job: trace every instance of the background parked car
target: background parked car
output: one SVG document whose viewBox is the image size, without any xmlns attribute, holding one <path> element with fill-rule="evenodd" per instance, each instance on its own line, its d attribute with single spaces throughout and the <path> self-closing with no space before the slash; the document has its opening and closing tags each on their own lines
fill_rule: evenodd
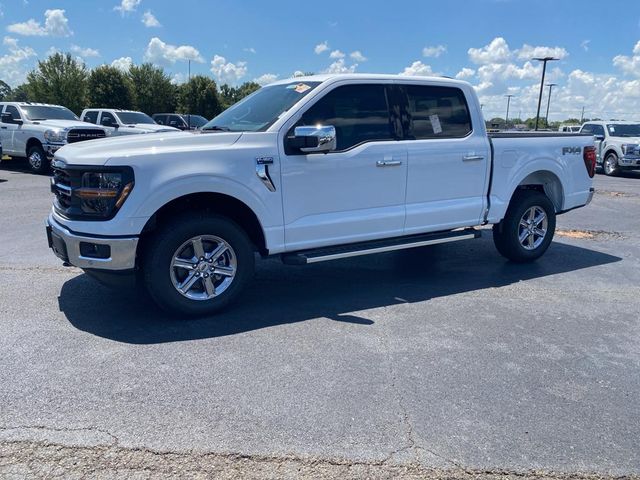
<svg viewBox="0 0 640 480">
<path fill-rule="evenodd" d="M 640 123 L 636 122 L 612 121 L 590 121 L 583 125 L 580 132 L 594 135 L 597 157 L 597 164 L 607 176 L 616 176 L 620 171 L 633 169 L 640 170 Z"/>
<path fill-rule="evenodd" d="M 0 136 L 4 149 L 4 153 L 12 157 L 26 157 L 31 170 L 36 173 L 44 173 L 49 169 L 50 161 L 57 150 L 66 144 L 105 137 L 105 130 L 79 120 L 73 112 L 62 106 L 28 102 L 1 102 L 0 107 L 1 116 L 0 131 Z"/>
<path fill-rule="evenodd" d="M 559 132 L 574 133 L 576 133 L 580 131 L 581 127 L 580 125 L 561 125 L 558 129 Z"/>
<path fill-rule="evenodd" d="M 171 126 L 183 130 L 192 130 L 199 129 L 209 121 L 204 117 L 199 115 L 187 114 L 163 113 L 158 114 L 154 114 L 153 118 L 158 124 Z"/>
<path fill-rule="evenodd" d="M 176 129 L 172 127 L 158 124 L 149 116 L 143 112 L 114 109 L 90 108 L 82 111 L 81 120 L 102 126 L 112 136 L 139 134 L 170 131 Z"/>
</svg>

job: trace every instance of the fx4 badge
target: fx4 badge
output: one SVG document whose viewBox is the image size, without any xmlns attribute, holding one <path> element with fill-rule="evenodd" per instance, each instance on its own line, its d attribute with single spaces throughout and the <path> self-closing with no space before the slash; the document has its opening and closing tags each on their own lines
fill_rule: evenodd
<svg viewBox="0 0 640 480">
<path fill-rule="evenodd" d="M 563 147 L 562 150 L 562 155 L 579 155 L 582 151 L 580 147 Z"/>
<path fill-rule="evenodd" d="M 269 174 L 268 166 L 274 164 L 274 158 L 270 156 L 264 156 L 262 157 L 256 157 L 256 174 L 270 192 L 275 192 L 276 189 Z"/>
</svg>

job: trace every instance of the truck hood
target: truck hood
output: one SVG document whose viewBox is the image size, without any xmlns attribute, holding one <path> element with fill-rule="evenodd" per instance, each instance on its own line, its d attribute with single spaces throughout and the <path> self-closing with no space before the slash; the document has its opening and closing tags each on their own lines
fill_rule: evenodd
<svg viewBox="0 0 640 480">
<path fill-rule="evenodd" d="M 114 165 L 127 165 L 127 157 L 150 157 L 160 154 L 182 153 L 192 151 L 204 151 L 224 149 L 236 143 L 243 134 L 239 132 L 214 132 L 205 134 L 177 131 L 161 132 L 151 135 L 132 135 L 112 137 L 75 143 L 64 146 L 55 153 L 55 158 L 71 165 L 80 165 L 101 166 L 112 160 Z"/>
<path fill-rule="evenodd" d="M 146 133 L 159 132 L 174 132 L 180 130 L 170 126 L 161 125 L 157 124 L 150 124 L 138 123 L 136 124 L 132 124 L 119 127 L 121 129 L 139 131 Z"/>
<path fill-rule="evenodd" d="M 51 120 L 41 120 L 33 121 L 32 124 L 39 125 L 44 127 L 60 129 L 78 128 L 89 129 L 97 129 L 102 130 L 101 128 L 93 124 L 81 121 L 71 120 L 49 119 Z"/>
</svg>

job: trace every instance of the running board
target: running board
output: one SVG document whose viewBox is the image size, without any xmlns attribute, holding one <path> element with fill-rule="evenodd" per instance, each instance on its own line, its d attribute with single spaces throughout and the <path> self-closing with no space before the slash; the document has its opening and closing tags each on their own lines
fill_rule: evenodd
<svg viewBox="0 0 640 480">
<path fill-rule="evenodd" d="M 371 241 L 344 245 L 336 247 L 329 247 L 283 254 L 281 256 L 283 263 L 293 265 L 302 265 L 338 259 L 393 251 L 477 238 L 481 237 L 481 230 L 469 229 L 440 233 L 422 234 L 403 237 L 397 237 L 392 239 Z"/>
</svg>

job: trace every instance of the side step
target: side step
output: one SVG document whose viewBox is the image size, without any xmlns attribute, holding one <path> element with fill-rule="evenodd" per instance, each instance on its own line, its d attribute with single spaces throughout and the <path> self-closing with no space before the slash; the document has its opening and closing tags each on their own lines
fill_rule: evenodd
<svg viewBox="0 0 640 480">
<path fill-rule="evenodd" d="M 437 233 L 423 234 L 350 244 L 282 254 L 282 263 L 293 265 L 302 265 L 344 258 L 399 250 L 477 238 L 481 237 L 481 231 L 470 228 L 462 230 Z"/>
</svg>

